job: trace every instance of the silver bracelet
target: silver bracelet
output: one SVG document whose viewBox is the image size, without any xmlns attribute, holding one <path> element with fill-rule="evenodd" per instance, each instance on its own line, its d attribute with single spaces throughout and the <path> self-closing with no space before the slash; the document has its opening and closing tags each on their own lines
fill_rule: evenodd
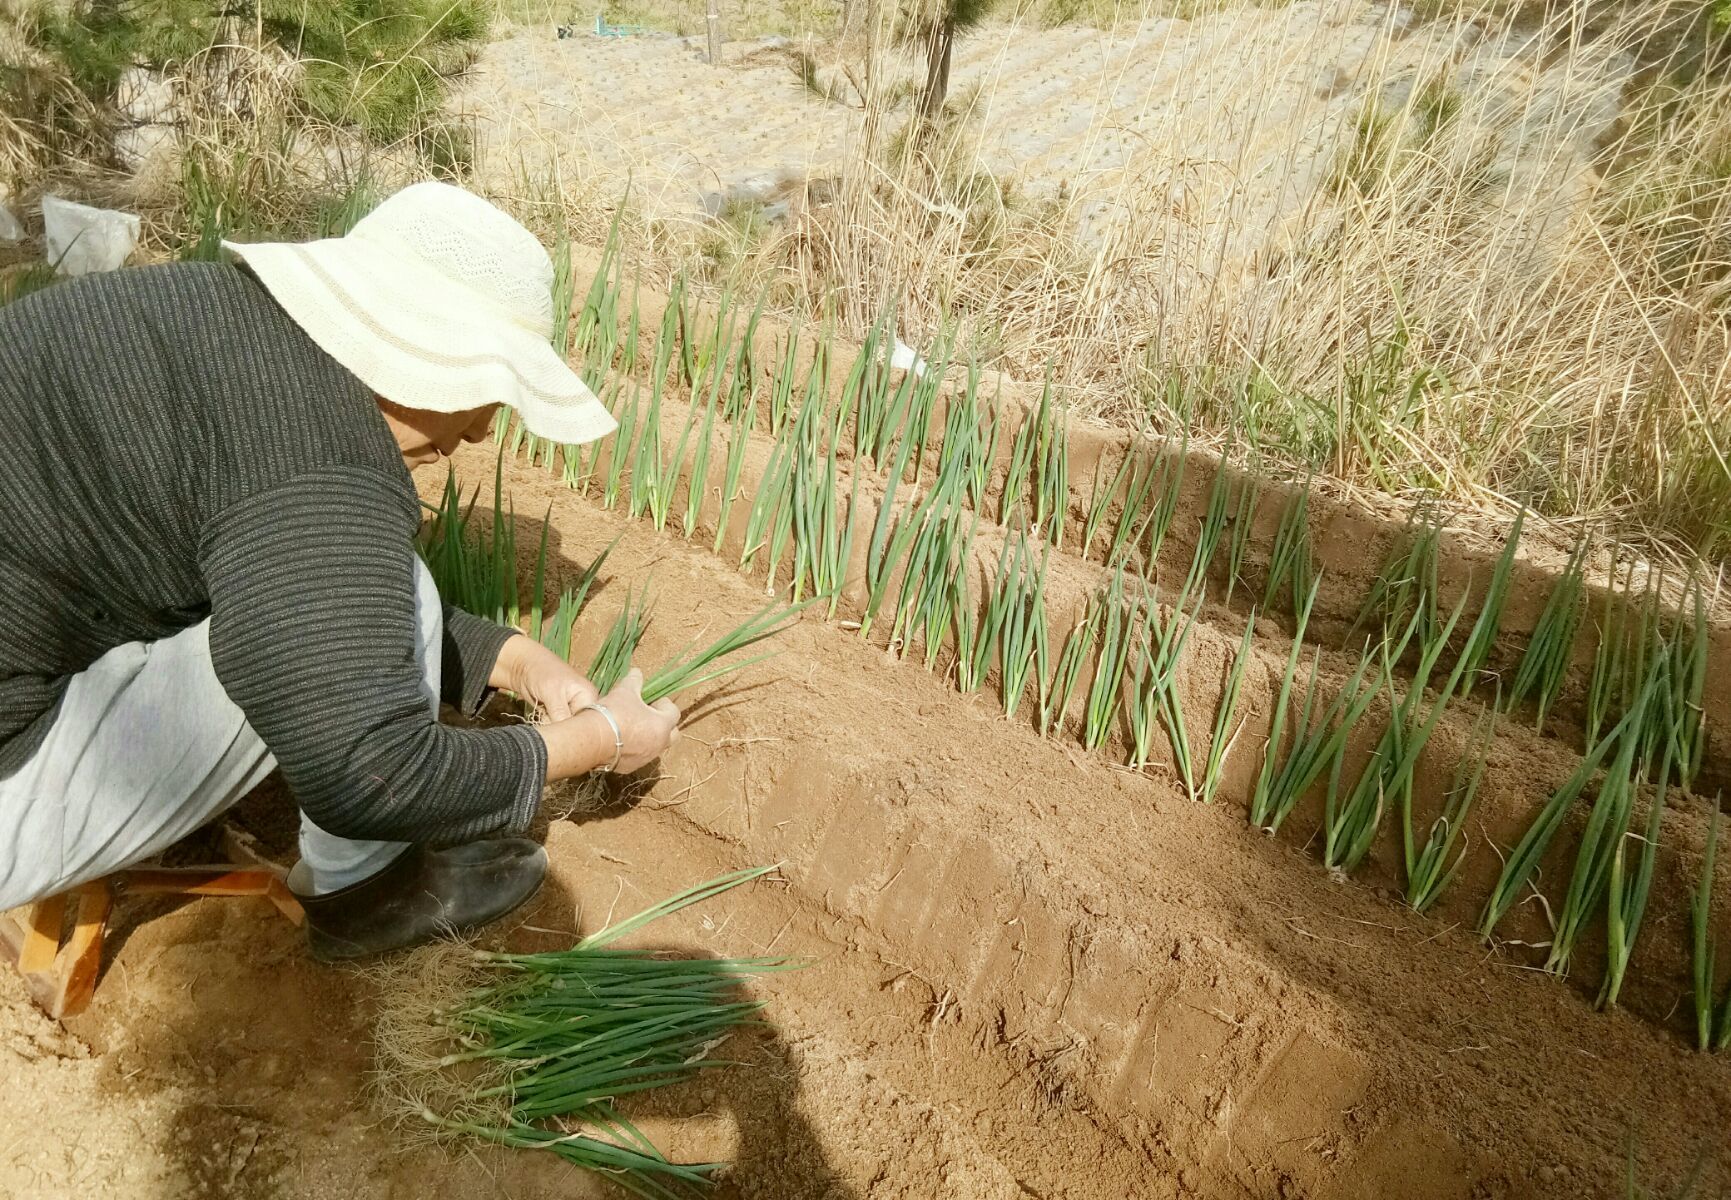
<svg viewBox="0 0 1731 1200">
<path fill-rule="evenodd" d="M 605 767 L 597 769 L 605 773 L 612 773 L 618 766 L 623 750 L 623 738 L 621 729 L 616 719 L 607 707 L 600 703 L 591 703 L 578 710 L 579 714 L 591 710 L 599 712 L 611 728 L 615 743 L 615 751 L 611 762 Z"/>
</svg>

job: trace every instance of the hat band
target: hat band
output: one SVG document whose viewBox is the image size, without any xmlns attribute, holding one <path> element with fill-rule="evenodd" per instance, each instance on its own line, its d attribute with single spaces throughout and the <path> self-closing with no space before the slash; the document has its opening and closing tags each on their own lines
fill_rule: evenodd
<svg viewBox="0 0 1731 1200">
<path fill-rule="evenodd" d="M 304 244 L 294 243 L 286 246 L 314 278 L 329 291 L 348 316 L 354 319 L 376 338 L 400 352 L 432 365 L 457 369 L 491 366 L 503 367 L 515 377 L 522 389 L 536 398 L 560 407 L 567 407 L 570 399 L 567 395 L 543 390 L 524 377 L 511 357 L 496 354 L 452 355 L 438 352 L 409 341 L 381 325 L 357 299 L 323 268 L 316 256 L 309 252 Z"/>
</svg>

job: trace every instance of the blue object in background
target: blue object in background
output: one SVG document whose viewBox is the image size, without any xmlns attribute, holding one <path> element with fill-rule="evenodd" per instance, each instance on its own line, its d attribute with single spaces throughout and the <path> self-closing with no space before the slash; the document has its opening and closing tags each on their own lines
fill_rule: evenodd
<svg viewBox="0 0 1731 1200">
<path fill-rule="evenodd" d="M 619 37 L 639 35 L 644 32 L 644 27 L 637 25 L 611 25 L 607 24 L 602 13 L 598 12 L 596 16 L 595 32 L 596 36 L 605 37 Z"/>
</svg>

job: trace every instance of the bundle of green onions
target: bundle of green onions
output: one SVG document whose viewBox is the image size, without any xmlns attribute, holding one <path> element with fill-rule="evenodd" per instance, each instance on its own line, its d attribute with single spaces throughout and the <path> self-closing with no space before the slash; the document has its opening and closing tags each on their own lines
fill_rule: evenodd
<svg viewBox="0 0 1731 1200">
<path fill-rule="evenodd" d="M 785 631 L 809 603 L 788 606 L 771 603 L 706 646 L 699 646 L 695 639 L 678 652 L 672 661 L 645 678 L 641 696 L 650 703 L 716 680 L 771 657 L 773 652 L 727 662 L 720 661 Z M 634 604 L 630 597 L 599 647 L 588 671 L 592 683 L 604 693 L 611 690 L 630 668 L 631 659 L 650 621 L 647 583 Z"/>
<path fill-rule="evenodd" d="M 734 628 L 706 646 L 699 648 L 694 640 L 676 655 L 674 659 L 646 679 L 643 688 L 643 698 L 650 703 L 726 676 L 770 657 L 772 652 L 723 663 L 719 661 L 786 631 L 811 601 L 791 606 L 783 606 L 772 602 Z"/>
<path fill-rule="evenodd" d="M 435 975 L 436 985 L 398 988 L 379 1026 L 380 1082 L 413 1119 L 423 1121 L 442 1138 L 470 1137 L 502 1145 L 546 1150 L 581 1168 L 607 1174 L 629 1193 L 652 1200 L 677 1200 L 695 1195 L 724 1164 L 672 1162 L 615 1106 L 621 1098 L 730 1064 L 709 1055 L 734 1030 L 750 1024 L 764 1003 L 739 998 L 739 986 L 747 977 L 795 966 L 787 960 L 682 958 L 612 945 L 652 922 L 775 870 L 760 866 L 722 875 L 588 936 L 568 950 L 530 954 L 493 953 L 449 945 L 422 952 L 423 956 L 462 955 L 455 977 Z M 427 974 L 410 965 L 407 975 Z"/>
</svg>

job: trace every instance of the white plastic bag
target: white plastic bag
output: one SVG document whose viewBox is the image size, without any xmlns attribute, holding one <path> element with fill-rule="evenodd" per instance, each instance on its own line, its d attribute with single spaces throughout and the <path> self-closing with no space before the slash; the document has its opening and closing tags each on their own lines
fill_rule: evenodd
<svg viewBox="0 0 1731 1200">
<path fill-rule="evenodd" d="M 894 336 L 890 364 L 891 369 L 904 371 L 911 370 L 916 377 L 923 377 L 927 370 L 925 360 L 913 349 L 896 336 Z"/>
<path fill-rule="evenodd" d="M 0 201 L 0 244 L 6 244 L 18 242 L 24 238 L 25 231 L 21 223 L 4 203 Z"/>
<path fill-rule="evenodd" d="M 44 195 L 41 203 L 47 258 L 63 275 L 74 276 L 113 270 L 122 266 L 137 244 L 141 229 L 138 215 L 83 205 L 52 195 Z"/>
</svg>

